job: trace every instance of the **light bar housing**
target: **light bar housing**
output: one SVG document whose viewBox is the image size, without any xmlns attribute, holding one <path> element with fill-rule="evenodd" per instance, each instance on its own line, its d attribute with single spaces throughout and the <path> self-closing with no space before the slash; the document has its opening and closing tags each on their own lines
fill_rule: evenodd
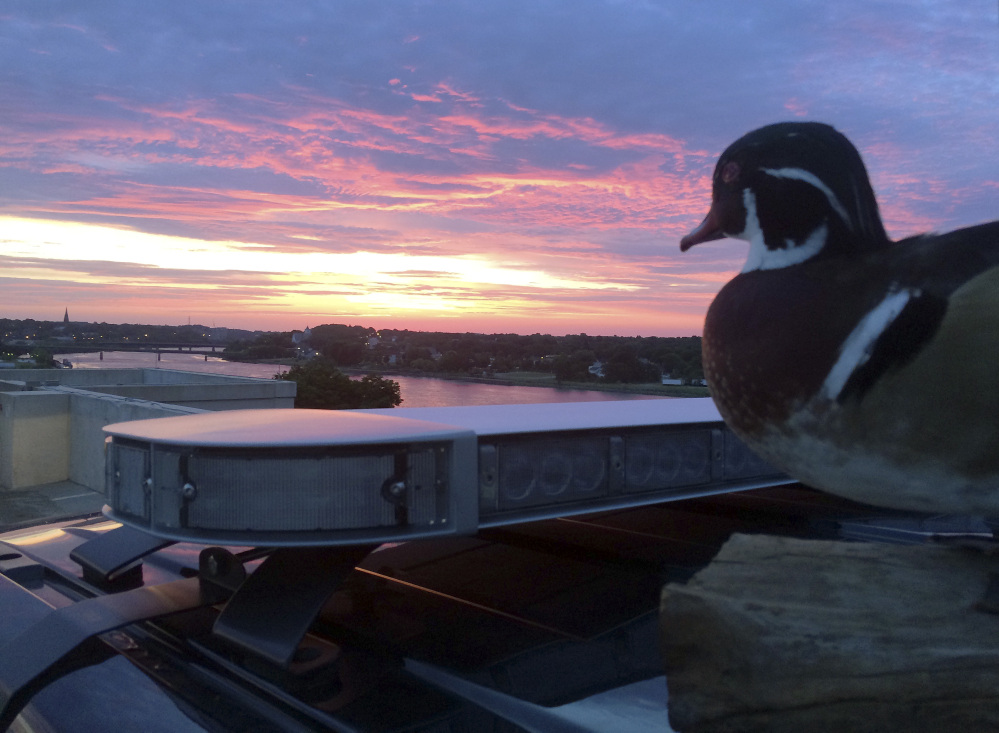
<svg viewBox="0 0 999 733">
<path fill-rule="evenodd" d="M 756 456 L 724 424 L 710 400 L 688 399 L 530 405 L 347 411 L 291 410 L 251 410 L 208 413 L 108 425 L 107 488 L 110 517 L 168 539 L 231 545 L 326 545 L 398 541 L 423 537 L 473 533 L 483 528 L 793 482 Z"/>
<path fill-rule="evenodd" d="M 760 458 L 728 429 L 710 398 L 688 398 L 406 409 L 406 416 L 470 427 L 478 437 L 479 463 L 479 527 L 487 527 L 608 510 L 794 482 Z"/>
<path fill-rule="evenodd" d="M 472 431 L 405 418 L 329 411 L 288 409 L 217 412 L 114 424 L 104 429 L 111 435 L 106 460 L 109 517 L 166 538 L 214 544 L 317 545 L 377 542 L 473 532 L 477 525 L 474 477 L 476 438 Z"/>
</svg>

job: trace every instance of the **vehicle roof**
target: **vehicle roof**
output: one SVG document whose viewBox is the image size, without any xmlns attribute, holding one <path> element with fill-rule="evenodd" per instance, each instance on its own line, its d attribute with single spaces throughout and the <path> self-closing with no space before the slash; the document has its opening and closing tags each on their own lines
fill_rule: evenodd
<svg viewBox="0 0 999 733">
<path fill-rule="evenodd" d="M 796 486 L 735 493 L 480 531 L 477 535 L 383 545 L 363 559 L 322 606 L 290 669 L 279 674 L 253 655 L 234 651 L 211 634 L 220 609 L 210 606 L 121 630 L 118 651 L 137 666 L 121 668 L 121 657 L 53 682 L 33 703 L 32 712 L 58 724 L 68 718 L 58 701 L 86 683 L 94 693 L 73 699 L 89 709 L 113 700 L 144 716 L 161 708 L 192 717 L 210 729 L 227 729 L 212 713 L 205 689 L 233 704 L 275 708 L 282 722 L 348 730 L 461 730 L 472 721 L 514 720 L 526 731 L 543 719 L 545 726 L 568 725 L 567 730 L 600 730 L 596 722 L 612 709 L 623 721 L 619 730 L 647 730 L 649 725 L 666 726 L 666 684 L 658 651 L 658 598 L 664 582 L 681 582 L 704 565 L 733 532 L 768 532 L 811 537 L 840 535 L 843 525 L 886 515 Z M 86 583 L 70 554 L 93 538 L 113 531 L 118 525 L 97 516 L 86 520 L 26 529 L 0 536 L 0 540 L 44 570 L 44 580 L 30 588 L 31 602 L 7 584 L 0 588 L 0 609 L 8 618 L 12 607 L 69 604 L 68 598 L 111 592 Z M 197 573 L 201 546 L 179 543 L 155 551 L 141 560 L 141 584 L 154 588 Z M 156 679 L 151 661 L 173 671 L 172 683 L 158 680 L 164 693 L 153 703 L 107 690 L 139 672 Z M 204 679 L 192 699 L 180 683 L 197 668 Z M 23 624 L 7 624 L 0 632 L 0 641 L 8 642 Z M 279 597 L 267 613 L 281 613 Z"/>
</svg>

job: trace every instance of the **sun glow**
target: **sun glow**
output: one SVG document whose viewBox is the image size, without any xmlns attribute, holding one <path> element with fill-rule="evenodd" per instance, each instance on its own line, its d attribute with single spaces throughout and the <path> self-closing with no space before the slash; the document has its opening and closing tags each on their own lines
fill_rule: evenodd
<svg viewBox="0 0 999 733">
<path fill-rule="evenodd" d="M 540 269 L 533 263 L 511 264 L 508 253 L 503 264 L 494 263 L 488 255 L 447 256 L 361 251 L 342 253 L 315 251 L 282 251 L 274 247 L 245 242 L 199 240 L 106 226 L 0 217 L 0 225 L 5 233 L 3 255 L 26 263 L 19 276 L 46 280 L 61 262 L 65 269 L 79 268 L 78 282 L 111 282 L 185 289 L 206 287 L 206 278 L 219 277 L 218 290 L 255 286 L 271 290 L 255 297 L 314 311 L 340 299 L 368 311 L 451 311 L 469 308 L 491 311 L 509 307 L 510 303 L 488 302 L 491 295 L 500 294 L 530 309 L 530 298 L 515 295 L 526 291 L 641 291 L 641 286 L 586 277 L 568 277 Z M 190 282 L 186 282 L 182 271 L 191 272 Z M 159 270 L 170 283 L 159 281 Z"/>
<path fill-rule="evenodd" d="M 633 285 L 571 279 L 528 267 L 506 267 L 495 264 L 485 255 L 441 256 L 389 254 L 361 251 L 348 253 L 310 252 L 286 252 L 252 243 L 227 241 L 217 242 L 154 234 L 103 226 L 0 217 L 0 224 L 6 235 L 4 241 L 5 255 L 53 260 L 79 260 L 128 263 L 160 268 L 283 274 L 307 274 L 311 277 L 326 275 L 336 278 L 346 276 L 402 275 L 417 272 L 473 283 L 543 288 L 610 290 L 637 290 Z"/>
</svg>

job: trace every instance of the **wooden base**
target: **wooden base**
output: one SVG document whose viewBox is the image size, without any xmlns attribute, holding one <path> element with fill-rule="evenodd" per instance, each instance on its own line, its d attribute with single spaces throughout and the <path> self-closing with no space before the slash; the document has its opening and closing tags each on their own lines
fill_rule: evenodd
<svg viewBox="0 0 999 733">
<path fill-rule="evenodd" d="M 999 571 L 999 558 L 973 550 L 933 545 L 899 545 L 803 540 L 773 536 L 734 535 L 709 565 L 684 585 L 667 585 L 662 592 L 661 627 L 669 690 L 670 726 L 682 733 L 766 731 L 770 733 L 894 731 L 919 732 L 999 730 L 999 616 L 989 611 L 991 577 Z"/>
</svg>

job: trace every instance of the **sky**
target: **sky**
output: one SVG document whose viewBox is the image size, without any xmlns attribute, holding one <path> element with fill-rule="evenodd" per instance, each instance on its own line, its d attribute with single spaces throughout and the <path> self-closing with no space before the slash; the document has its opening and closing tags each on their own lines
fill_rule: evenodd
<svg viewBox="0 0 999 733">
<path fill-rule="evenodd" d="M 673 336 L 698 335 L 714 293 L 743 266 L 746 243 L 726 239 L 680 254 L 678 240 L 702 220 L 710 202 L 710 178 L 718 154 L 743 133 L 772 122 L 800 119 L 831 123 L 851 138 L 865 159 L 890 236 L 943 231 L 999 218 L 999 7 L 994 0 L 709 0 L 453 0 L 139 1 L 7 0 L 0 7 L 0 317 L 60 320 L 68 307 L 72 321 L 210 325 L 284 331 L 330 322 L 427 331 Z"/>
</svg>

